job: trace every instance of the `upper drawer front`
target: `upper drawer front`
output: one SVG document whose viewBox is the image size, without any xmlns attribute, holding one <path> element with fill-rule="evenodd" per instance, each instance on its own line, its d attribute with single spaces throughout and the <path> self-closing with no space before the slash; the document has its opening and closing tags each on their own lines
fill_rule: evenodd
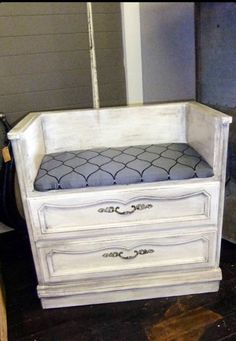
<svg viewBox="0 0 236 341">
<path fill-rule="evenodd" d="M 145 224 L 169 223 L 174 224 L 181 222 L 188 222 L 188 225 L 199 223 L 204 224 L 215 224 L 217 218 L 219 191 L 218 182 L 213 184 L 194 186 L 172 188 L 145 190 L 141 191 L 123 192 L 114 191 L 106 192 L 96 192 L 92 197 L 80 196 L 55 196 L 43 201 L 30 199 L 29 205 L 32 214 L 33 224 L 37 230 L 38 236 L 56 234 L 54 237 L 60 237 L 60 234 L 76 231 L 113 227 L 130 226 Z"/>
<path fill-rule="evenodd" d="M 172 270 L 180 271 L 185 269 L 202 268 L 208 268 L 214 266 L 216 238 L 215 232 L 188 235 L 174 236 L 158 238 L 155 235 L 138 239 L 137 236 L 121 236 L 115 240 L 103 241 L 99 240 L 89 241 L 86 243 L 66 241 L 44 247 L 39 247 L 38 250 L 45 282 L 68 281 L 85 278 L 93 278 L 124 275 L 154 271 L 163 272 Z"/>
</svg>

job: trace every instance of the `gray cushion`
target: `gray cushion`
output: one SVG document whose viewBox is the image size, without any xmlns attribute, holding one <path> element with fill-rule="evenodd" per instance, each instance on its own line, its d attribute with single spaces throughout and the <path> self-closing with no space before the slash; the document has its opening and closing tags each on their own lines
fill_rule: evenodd
<svg viewBox="0 0 236 341">
<path fill-rule="evenodd" d="M 167 180 L 176 180 L 193 178 L 197 177 L 202 178 L 213 176 L 213 170 L 195 150 L 188 145 L 183 143 L 172 143 L 170 144 L 147 145 L 116 148 L 106 148 L 87 150 L 82 150 L 49 154 L 44 156 L 34 184 L 36 190 L 41 191 L 60 189 L 80 188 L 90 186 L 105 186 L 117 184 L 128 184 L 144 182 L 153 182 Z"/>
</svg>

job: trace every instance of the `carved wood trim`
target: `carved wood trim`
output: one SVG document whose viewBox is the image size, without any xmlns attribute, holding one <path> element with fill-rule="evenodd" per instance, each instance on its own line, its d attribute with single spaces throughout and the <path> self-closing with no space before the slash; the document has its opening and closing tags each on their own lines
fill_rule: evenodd
<svg viewBox="0 0 236 341">
<path fill-rule="evenodd" d="M 206 254 L 202 256 L 202 261 L 194 262 L 197 263 L 209 263 L 210 259 L 210 247 L 211 239 L 206 236 L 199 236 L 193 237 L 193 236 L 182 238 L 178 236 L 162 238 L 163 240 L 157 241 L 153 243 L 145 242 L 134 245 L 131 247 L 124 247 L 116 245 L 115 244 L 108 247 L 99 248 L 91 250 L 82 251 L 74 250 L 65 250 L 53 249 L 45 253 L 46 263 L 49 277 L 66 276 L 71 276 L 67 273 L 63 274 L 56 274 L 56 272 L 53 260 L 54 255 L 58 254 L 63 255 L 87 255 L 96 253 L 100 253 L 99 257 L 106 257 L 105 254 L 109 254 L 112 252 L 119 252 L 131 253 L 136 250 L 146 250 L 151 252 L 145 252 L 142 254 L 155 254 L 157 258 L 157 264 L 154 266 L 158 266 L 158 247 L 164 247 L 182 245 L 187 245 L 196 242 L 202 241 L 204 245 L 204 254 Z M 164 265 L 167 266 L 176 266 L 183 263 Z M 189 263 L 183 262 L 185 264 L 194 264 L 191 260 Z M 91 272 L 97 272 L 97 267 L 96 269 Z"/>
<path fill-rule="evenodd" d="M 204 196 L 204 213 L 197 215 L 190 215 L 189 220 L 205 219 L 209 219 L 211 215 L 211 195 L 205 190 L 204 190 L 177 196 L 159 196 L 144 196 L 134 197 L 127 201 L 113 199 L 99 200 L 90 203 L 82 204 L 70 205 L 48 204 L 43 204 L 38 210 L 38 217 L 40 225 L 41 232 L 44 234 L 55 233 L 54 228 L 49 228 L 47 223 L 47 219 L 46 215 L 47 209 L 64 210 L 73 209 L 71 210 L 76 210 L 94 207 L 95 209 L 94 213 L 99 214 L 98 210 L 103 206 L 108 207 L 113 204 L 118 204 L 130 207 L 130 204 L 137 202 L 142 204 L 144 200 L 151 201 L 147 204 L 151 205 L 152 207 L 160 201 L 166 201 L 181 200 L 202 195 Z M 76 229 L 76 226 L 69 226 L 64 226 L 56 230 L 56 233 L 63 233 L 77 230 Z M 173 221 L 181 221 L 181 218 L 189 217 L 187 216 L 181 216 L 183 217 L 172 218 Z M 113 223 L 110 222 L 106 223 L 107 227 L 114 225 L 119 225 L 119 223 Z M 90 226 L 94 229 L 101 225 L 99 224 Z M 90 225 L 88 223 L 84 228 L 88 229 Z M 67 231 L 60 231 L 63 227 Z M 153 221 L 158 221 L 159 219 L 154 218 Z M 164 221 L 169 219 L 161 218 Z M 128 225 L 131 222 L 127 222 Z"/>
</svg>

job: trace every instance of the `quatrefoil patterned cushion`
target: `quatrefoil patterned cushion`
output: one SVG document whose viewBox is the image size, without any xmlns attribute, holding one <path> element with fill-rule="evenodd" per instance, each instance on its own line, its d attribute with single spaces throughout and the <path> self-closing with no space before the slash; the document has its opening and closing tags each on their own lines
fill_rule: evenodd
<svg viewBox="0 0 236 341">
<path fill-rule="evenodd" d="M 45 191 L 59 189 L 81 188 L 91 186 L 105 186 L 119 184 L 130 184 L 144 182 L 153 182 L 167 180 L 176 180 L 193 178 L 197 177 L 202 178 L 213 176 L 213 170 L 203 158 L 192 148 L 188 144 L 182 143 L 173 143 L 169 144 L 143 145 L 125 147 L 93 149 L 89 150 L 82 150 L 56 153 L 45 155 L 40 166 L 34 185 L 36 190 L 41 191 Z"/>
</svg>

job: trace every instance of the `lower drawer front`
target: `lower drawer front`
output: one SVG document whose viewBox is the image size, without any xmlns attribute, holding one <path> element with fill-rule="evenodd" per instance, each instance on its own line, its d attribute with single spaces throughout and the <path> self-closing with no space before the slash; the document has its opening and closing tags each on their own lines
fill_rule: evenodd
<svg viewBox="0 0 236 341">
<path fill-rule="evenodd" d="M 216 237 L 214 232 L 210 232 L 203 234 L 197 234 L 156 238 L 154 236 L 146 238 L 139 239 L 135 236 L 117 240 L 103 241 L 95 241 L 86 243 L 72 242 L 67 241 L 48 247 L 42 247 L 38 248 L 40 261 L 45 282 L 68 281 L 83 278 L 91 278 L 122 275 L 134 273 L 142 273 L 150 271 L 161 271 L 191 269 L 196 268 L 209 267 L 214 265 L 215 246 Z"/>
</svg>

